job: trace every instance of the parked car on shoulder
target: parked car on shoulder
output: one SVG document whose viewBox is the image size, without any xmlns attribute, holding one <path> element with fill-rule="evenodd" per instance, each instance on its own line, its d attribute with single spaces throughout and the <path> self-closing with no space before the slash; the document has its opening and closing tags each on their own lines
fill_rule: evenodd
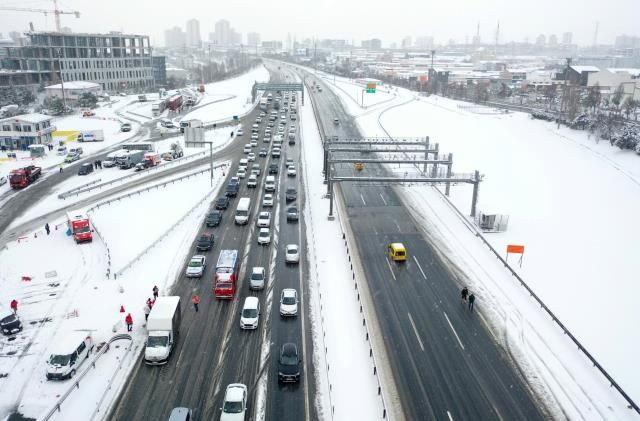
<svg viewBox="0 0 640 421">
<path fill-rule="evenodd" d="M 4 315 L 0 320 L 0 329 L 4 335 L 10 336 L 23 330 L 23 325 L 18 315 L 13 313 L 9 313 Z"/>
<path fill-rule="evenodd" d="M 81 165 L 78 171 L 78 175 L 87 175 L 93 172 L 94 170 L 93 163 L 85 163 Z"/>
<path fill-rule="evenodd" d="M 132 130 L 132 125 L 129 123 L 123 123 L 120 128 L 121 131 L 124 132 L 128 132 Z"/>
</svg>

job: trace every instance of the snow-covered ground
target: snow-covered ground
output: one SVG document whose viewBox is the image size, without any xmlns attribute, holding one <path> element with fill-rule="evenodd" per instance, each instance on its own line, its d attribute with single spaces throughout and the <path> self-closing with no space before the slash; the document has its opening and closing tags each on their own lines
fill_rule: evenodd
<svg viewBox="0 0 640 421">
<path fill-rule="evenodd" d="M 487 239 L 503 257 L 508 244 L 522 244 L 526 246 L 522 267 L 510 258 L 514 269 L 636 402 L 640 401 L 640 378 L 632 369 L 640 340 L 640 313 L 635 306 L 634 281 L 640 270 L 638 252 L 640 197 L 640 157 L 633 152 L 617 150 L 604 141 L 598 144 L 585 133 L 531 119 L 523 113 L 486 113 L 468 104 L 439 97 L 421 98 L 413 92 L 397 88 L 397 99 L 371 110 L 354 113 L 364 136 L 429 137 L 432 143 L 439 142 L 441 153 L 453 153 L 455 172 L 470 173 L 477 168 L 485 176 L 480 188 L 479 210 L 509 215 L 509 227 L 506 233 L 485 235 Z M 594 368 L 480 241 L 434 188 L 423 186 L 401 187 L 409 208 L 447 255 L 466 271 L 470 288 L 475 292 L 489 325 L 500 333 L 498 340 L 516 348 L 522 366 L 554 395 L 550 400 L 560 404 L 570 419 L 637 419 L 637 413 L 628 410 L 623 399 Z M 469 215 L 472 187 L 458 184 L 452 188 L 451 200 L 463 214 Z M 342 90 L 333 88 L 344 104 L 353 106 L 353 100 Z"/>
<path fill-rule="evenodd" d="M 206 123 L 226 119 L 234 115 L 241 115 L 252 109 L 251 94 L 251 89 L 254 82 L 267 82 L 269 79 L 269 73 L 264 66 L 259 66 L 235 78 L 230 79 L 206 85 L 203 98 L 195 109 L 182 117 L 182 119 L 199 119 Z M 229 99 L 221 100 L 225 98 Z"/>
<path fill-rule="evenodd" d="M 134 320 L 134 347 L 144 342 L 143 306 L 155 283 L 164 292 L 170 287 L 189 249 L 187 245 L 192 239 L 208 207 L 209 202 L 221 185 L 222 170 L 215 171 L 214 188 L 210 187 L 209 172 L 96 209 L 90 214 L 95 226 L 104 238 L 94 234 L 94 242 L 77 246 L 66 234 L 62 220 L 52 221 L 57 227 L 50 236 L 43 235 L 10 244 L 0 254 L 1 303 L 7 303 L 15 297 L 20 303 L 19 312 L 26 329 L 11 343 L 4 337 L 0 339 L 0 373 L 8 374 L 0 379 L 0 420 L 14 409 L 33 417 L 42 416 L 53 404 L 59 395 L 70 386 L 70 382 L 47 382 L 44 377 L 47 352 L 53 342 L 65 332 L 77 330 L 90 333 L 96 343 L 107 341 L 116 332 L 124 332 L 123 317 L 130 312 Z M 84 381 L 94 386 L 72 392 L 69 406 L 74 419 L 88 419 L 105 391 L 112 399 L 117 390 L 104 391 L 104 377 L 111 374 L 108 368 L 103 367 L 88 374 Z M 107 278 L 107 255 L 105 241 L 109 246 L 113 266 L 124 264 L 153 242 L 177 221 L 181 221 L 174 229 L 117 280 Z M 120 385 L 136 358 L 132 357 L 116 380 Z M 110 356 L 121 351 L 109 351 L 110 368 L 114 371 L 119 360 Z M 21 281 L 23 275 L 32 277 L 31 281 Z M 126 313 L 120 313 L 120 306 L 124 306 Z M 173 206 L 165 206 L 169 200 Z"/>
<path fill-rule="evenodd" d="M 319 75 L 324 79 L 326 83 L 331 84 L 334 90 L 340 92 L 348 109 L 350 114 L 357 115 L 362 112 L 362 105 L 366 109 L 376 105 L 391 101 L 396 97 L 394 90 L 387 86 L 377 86 L 375 94 L 362 92 L 366 90 L 366 85 L 353 82 L 353 81 L 335 76 L 330 76 L 320 73 Z"/>
</svg>

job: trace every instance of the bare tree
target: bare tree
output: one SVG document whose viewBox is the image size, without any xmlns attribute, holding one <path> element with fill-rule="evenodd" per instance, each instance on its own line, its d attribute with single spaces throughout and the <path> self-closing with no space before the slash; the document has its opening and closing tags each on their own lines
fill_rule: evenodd
<svg viewBox="0 0 640 421">
<path fill-rule="evenodd" d="M 611 98 L 611 103 L 615 106 L 617 114 L 618 112 L 619 114 L 622 100 L 624 93 L 624 89 L 622 85 L 619 85 L 616 89 L 612 97 Z"/>
<path fill-rule="evenodd" d="M 630 117 L 630 114 L 634 113 L 638 105 L 637 101 L 636 101 L 630 96 L 625 99 L 625 100 L 622 106 L 624 110 L 627 119 L 631 118 Z"/>
<path fill-rule="evenodd" d="M 585 98 L 584 103 L 585 108 L 591 108 L 595 114 L 595 112 L 601 101 L 601 96 L 600 87 L 597 83 L 593 86 L 588 89 L 588 94 Z"/>
</svg>

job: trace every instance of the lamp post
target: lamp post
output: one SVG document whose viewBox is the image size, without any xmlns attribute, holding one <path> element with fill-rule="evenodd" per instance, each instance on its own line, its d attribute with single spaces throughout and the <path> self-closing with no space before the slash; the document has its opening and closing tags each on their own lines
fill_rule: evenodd
<svg viewBox="0 0 640 421">
<path fill-rule="evenodd" d="M 61 49 L 57 49 L 56 52 L 56 57 L 57 55 L 59 77 L 61 85 L 61 89 L 63 106 L 63 114 L 66 110 L 66 100 L 64 88 L 64 83 L 62 73 L 61 65 L 61 61 L 60 59 L 62 54 Z"/>
</svg>

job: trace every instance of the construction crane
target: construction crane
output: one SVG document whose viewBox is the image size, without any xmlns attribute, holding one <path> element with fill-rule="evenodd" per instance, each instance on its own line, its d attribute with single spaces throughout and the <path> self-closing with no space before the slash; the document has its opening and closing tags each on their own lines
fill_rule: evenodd
<svg viewBox="0 0 640 421">
<path fill-rule="evenodd" d="M 0 7 L 0 10 L 29 12 L 42 13 L 46 15 L 50 13 L 54 14 L 55 16 L 56 31 L 61 33 L 61 28 L 60 15 L 65 14 L 73 14 L 76 18 L 80 18 L 80 12 L 76 11 L 63 11 L 58 9 L 57 0 L 53 0 L 54 6 L 54 10 L 40 9 L 33 8 L 11 7 Z"/>
</svg>

